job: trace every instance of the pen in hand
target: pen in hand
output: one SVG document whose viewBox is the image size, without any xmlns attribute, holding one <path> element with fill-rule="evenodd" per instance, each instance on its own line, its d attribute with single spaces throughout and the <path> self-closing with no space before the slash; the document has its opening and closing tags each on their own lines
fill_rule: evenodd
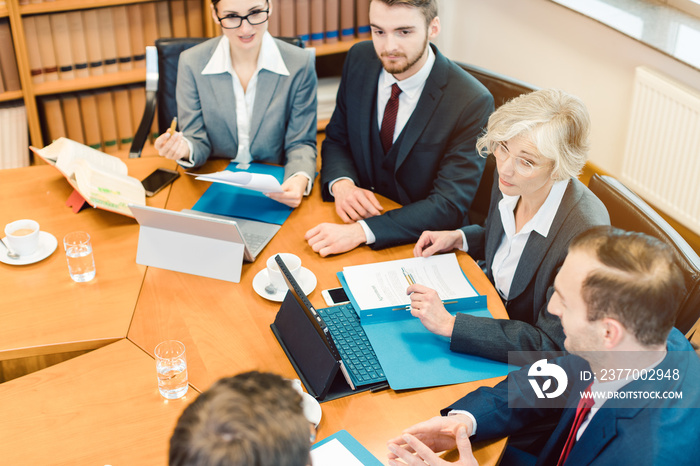
<svg viewBox="0 0 700 466">
<path fill-rule="evenodd" d="M 172 136 L 176 131 L 177 121 L 177 117 L 173 117 L 173 119 L 170 126 L 167 131 L 170 136 Z"/>
<path fill-rule="evenodd" d="M 411 285 L 415 284 L 415 280 L 413 278 L 411 274 L 409 274 L 402 266 L 401 270 L 409 285 Z"/>
</svg>

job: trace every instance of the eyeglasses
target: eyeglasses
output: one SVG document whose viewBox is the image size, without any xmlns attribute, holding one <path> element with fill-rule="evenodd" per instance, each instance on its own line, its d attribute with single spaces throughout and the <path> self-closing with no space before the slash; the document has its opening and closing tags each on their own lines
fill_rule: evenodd
<svg viewBox="0 0 700 466">
<path fill-rule="evenodd" d="M 216 15 L 220 23 L 222 28 L 229 29 L 234 29 L 239 28 L 242 24 L 243 20 L 246 20 L 252 26 L 261 24 L 267 21 L 269 16 L 269 2 L 265 2 L 268 7 L 266 10 L 257 10 L 252 12 L 245 16 L 241 16 L 233 14 L 222 17 L 219 17 L 217 13 Z"/>
<path fill-rule="evenodd" d="M 545 165 L 537 165 L 522 157 L 514 157 L 514 164 L 516 172 L 525 177 L 529 177 L 537 170 L 547 166 Z M 512 156 L 507 147 L 502 141 L 496 144 L 496 148 L 493 152 L 495 157 L 499 162 L 504 163 Z"/>
</svg>

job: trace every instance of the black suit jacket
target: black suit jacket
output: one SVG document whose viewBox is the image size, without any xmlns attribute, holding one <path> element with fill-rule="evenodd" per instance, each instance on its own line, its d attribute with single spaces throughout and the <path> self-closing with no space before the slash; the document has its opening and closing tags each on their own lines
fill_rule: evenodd
<svg viewBox="0 0 700 466">
<path fill-rule="evenodd" d="M 458 314 L 451 341 L 451 350 L 476 355 L 505 362 L 508 362 L 508 351 L 536 351 L 563 350 L 564 336 L 559 318 L 550 314 L 546 308 L 552 292 L 554 279 L 567 254 L 570 241 L 578 234 L 597 225 L 609 225 L 610 221 L 606 207 L 589 189 L 573 177 L 569 182 L 548 234 L 545 238 L 535 231 L 531 233 L 516 269 L 509 294 L 509 298 L 505 305 L 510 320 L 495 319 Z M 487 276 L 494 282 L 491 267 L 495 254 L 504 234 L 503 225 L 498 205 L 503 196 L 498 187 L 498 170 L 495 171 L 489 211 L 485 226 L 472 225 L 462 228 L 467 240 L 469 255 L 476 260 L 485 260 Z"/>
<path fill-rule="evenodd" d="M 655 377 L 638 377 L 620 390 L 625 396 L 608 399 L 593 417 L 580 438 L 574 445 L 566 461 L 566 465 L 655 465 L 689 466 L 697 464 L 697 449 L 700 420 L 696 409 L 700 404 L 700 361 L 687 340 L 677 329 L 672 329 L 667 341 L 667 355 L 654 371 Z M 568 379 L 566 391 L 557 398 L 538 400 L 529 381 L 533 380 L 527 367 L 509 374 L 508 378 L 492 388 L 480 388 L 442 411 L 443 416 L 453 409 L 469 411 L 477 421 L 476 435 L 470 440 L 480 441 L 498 438 L 524 431 L 539 421 L 552 418 L 557 422 L 537 459 L 537 465 L 556 465 L 574 420 L 577 402 L 591 380 L 581 380 L 581 371 L 591 371 L 588 363 L 578 356 L 568 355 L 551 361 L 565 370 Z M 655 399 L 657 393 L 682 393 L 682 398 L 663 396 Z"/>
<path fill-rule="evenodd" d="M 393 179 L 398 197 L 395 201 L 405 206 L 365 221 L 377 239 L 372 247 L 376 249 L 416 241 L 424 230 L 453 229 L 463 225 L 482 174 L 485 160 L 476 153 L 475 143 L 494 108 L 492 95 L 479 82 L 445 57 L 432 45 L 436 60 L 417 105 L 404 129 L 397 156 Z M 378 79 L 382 66 L 370 40 L 353 46 L 345 62 L 335 110 L 326 129 L 326 138 L 322 147 L 321 181 L 324 201 L 334 200 L 328 189 L 328 183 L 341 177 L 349 177 L 360 187 L 374 191 L 375 182 L 371 151 L 370 124 L 372 113 L 377 110 L 376 95 Z"/>
</svg>

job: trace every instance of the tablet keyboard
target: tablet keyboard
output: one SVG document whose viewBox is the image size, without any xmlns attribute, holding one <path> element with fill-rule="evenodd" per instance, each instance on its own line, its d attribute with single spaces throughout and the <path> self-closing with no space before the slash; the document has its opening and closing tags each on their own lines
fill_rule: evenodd
<svg viewBox="0 0 700 466">
<path fill-rule="evenodd" d="M 337 348 L 355 386 L 360 386 L 387 380 L 375 353 L 361 325 L 360 319 L 350 303 L 317 310 L 329 329 Z"/>
</svg>

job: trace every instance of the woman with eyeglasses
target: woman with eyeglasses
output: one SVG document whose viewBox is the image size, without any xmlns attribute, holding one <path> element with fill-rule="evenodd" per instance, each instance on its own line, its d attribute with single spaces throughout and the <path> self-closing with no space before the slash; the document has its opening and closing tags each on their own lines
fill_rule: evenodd
<svg viewBox="0 0 700 466">
<path fill-rule="evenodd" d="M 223 35 L 209 40 L 182 52 L 179 61 L 176 92 L 180 132 L 163 134 L 156 139 L 155 147 L 162 156 L 175 160 L 185 168 L 196 167 L 205 163 L 210 156 L 228 158 L 240 163 L 259 162 L 282 164 L 286 167 L 281 193 L 270 193 L 269 197 L 292 207 L 297 207 L 304 196 L 310 193 L 316 169 L 317 97 L 317 81 L 314 55 L 308 51 L 272 37 L 267 31 L 269 16 L 273 13 L 271 0 L 212 0 L 211 7 L 213 20 L 221 26 Z"/>
<path fill-rule="evenodd" d="M 411 311 L 429 331 L 450 338 L 451 350 L 506 362 L 510 351 L 536 351 L 563 350 L 564 335 L 559 319 L 547 312 L 547 302 L 553 291 L 554 279 L 567 253 L 568 244 L 577 234 L 597 225 L 609 225 L 609 216 L 603 203 L 577 179 L 587 159 L 590 120 L 586 107 L 578 98 L 558 90 L 540 90 L 513 99 L 496 110 L 489 118 L 486 133 L 476 142 L 480 154 L 494 154 L 496 162 L 489 212 L 484 226 L 470 225 L 454 231 L 425 231 L 414 246 L 414 255 L 418 257 L 459 249 L 467 252 L 474 260 L 484 260 L 486 273 L 503 300 L 510 320 L 471 316 L 463 313 L 449 314 L 435 291 L 419 284 L 411 285 L 406 291 L 411 294 Z"/>
</svg>

